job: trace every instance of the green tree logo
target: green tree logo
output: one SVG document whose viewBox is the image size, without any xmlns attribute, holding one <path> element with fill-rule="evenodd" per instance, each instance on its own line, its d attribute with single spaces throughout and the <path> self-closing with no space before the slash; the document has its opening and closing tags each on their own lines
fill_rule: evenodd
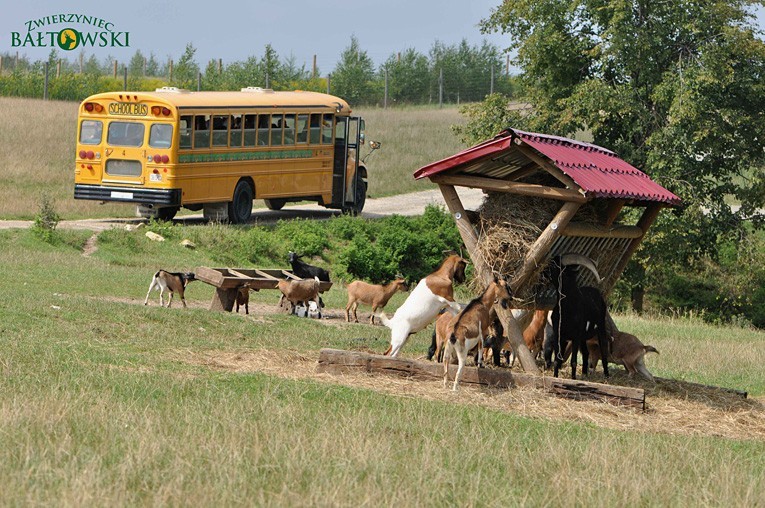
<svg viewBox="0 0 765 508">
<path fill-rule="evenodd" d="M 67 28 L 60 31 L 58 35 L 57 42 L 59 47 L 63 50 L 68 51 L 73 50 L 79 45 L 81 38 L 80 34 L 75 30 L 71 28 Z"/>
</svg>

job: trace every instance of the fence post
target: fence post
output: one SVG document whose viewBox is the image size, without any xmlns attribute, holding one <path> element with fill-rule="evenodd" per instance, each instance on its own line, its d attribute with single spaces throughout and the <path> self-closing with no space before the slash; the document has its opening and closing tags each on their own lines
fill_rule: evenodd
<svg viewBox="0 0 765 508">
<path fill-rule="evenodd" d="M 202 74 L 200 70 L 198 73 L 197 80 L 197 91 L 201 91 Z"/>
<path fill-rule="evenodd" d="M 222 74 L 222 58 L 219 58 L 218 61 L 218 75 L 221 76 Z"/>
<path fill-rule="evenodd" d="M 326 93 L 329 94 L 330 94 L 331 87 L 330 86 L 331 73 L 330 72 L 327 76 L 326 82 L 327 86 L 327 90 Z"/>
<path fill-rule="evenodd" d="M 46 100 L 48 99 L 48 95 L 49 75 L 49 62 L 46 61 L 44 65 L 44 70 L 45 74 L 44 79 L 44 90 L 43 99 Z"/>
<path fill-rule="evenodd" d="M 128 70 L 127 65 L 123 65 L 123 90 L 126 91 L 128 90 Z"/>
<path fill-rule="evenodd" d="M 59 59 L 56 64 L 56 77 L 57 79 L 60 78 L 61 68 L 61 62 Z"/>
<path fill-rule="evenodd" d="M 3 66 L 3 58 L 1 54 L 0 56 L 0 75 L 2 74 Z"/>
<path fill-rule="evenodd" d="M 265 77 L 265 87 L 266 89 L 270 88 L 270 83 L 269 76 L 268 72 L 266 72 Z"/>
<path fill-rule="evenodd" d="M 439 74 L 439 107 L 440 109 L 443 105 L 443 69 L 440 69 Z"/>
<path fill-rule="evenodd" d="M 118 64 L 117 60 L 114 60 L 113 65 L 113 78 L 115 78 L 116 80 L 117 74 L 117 70 Z"/>
<path fill-rule="evenodd" d="M 317 74 L 317 56 L 315 53 L 313 56 L 312 76 L 313 79 L 315 79 Z"/>
<path fill-rule="evenodd" d="M 171 58 L 169 61 L 169 76 L 168 80 L 171 81 L 172 81 L 173 77 L 173 62 Z"/>
<path fill-rule="evenodd" d="M 79 58 L 79 74 L 82 74 L 83 72 L 83 53 L 80 53 Z"/>
<path fill-rule="evenodd" d="M 386 67 L 385 71 L 384 80 L 384 103 L 383 105 L 384 109 L 387 109 L 388 101 L 388 70 Z"/>
<path fill-rule="evenodd" d="M 494 68 L 492 64 L 491 68 L 491 72 L 490 89 L 490 94 L 493 94 L 494 92 L 494 76 L 495 78 L 494 72 Z"/>
</svg>

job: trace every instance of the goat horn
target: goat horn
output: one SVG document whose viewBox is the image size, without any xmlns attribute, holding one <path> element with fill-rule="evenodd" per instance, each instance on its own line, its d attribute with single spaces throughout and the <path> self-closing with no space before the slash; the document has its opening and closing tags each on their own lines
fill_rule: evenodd
<svg viewBox="0 0 765 508">
<path fill-rule="evenodd" d="M 600 276 L 595 265 L 594 261 L 588 257 L 580 254 L 564 254 L 561 258 L 561 264 L 564 266 L 575 265 L 579 265 L 583 266 L 591 271 L 595 277 L 596 280 L 599 284 L 603 280 Z"/>
</svg>

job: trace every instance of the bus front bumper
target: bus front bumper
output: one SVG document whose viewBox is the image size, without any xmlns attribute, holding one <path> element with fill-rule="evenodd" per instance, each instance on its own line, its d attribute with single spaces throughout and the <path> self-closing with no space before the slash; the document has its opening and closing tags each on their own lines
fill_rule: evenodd
<svg viewBox="0 0 765 508">
<path fill-rule="evenodd" d="M 154 189 L 123 187 L 115 187 L 96 185 L 75 184 L 74 198 L 79 199 L 105 201 L 110 201 L 157 205 L 168 206 L 181 206 L 181 189 Z"/>
</svg>

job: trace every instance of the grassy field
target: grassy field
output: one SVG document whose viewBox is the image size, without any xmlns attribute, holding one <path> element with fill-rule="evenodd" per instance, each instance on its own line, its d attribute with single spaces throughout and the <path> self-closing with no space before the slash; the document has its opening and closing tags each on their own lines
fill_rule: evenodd
<svg viewBox="0 0 765 508">
<path fill-rule="evenodd" d="M 134 216 L 134 206 L 109 203 L 102 205 L 92 201 L 73 200 L 73 167 L 75 155 L 77 103 L 0 97 L 0 113 L 6 120 L 0 127 L 0 166 L 4 171 L 4 184 L 0 189 L 0 219 L 31 219 L 39 209 L 40 196 L 44 191 L 52 198 L 58 211 L 66 219 Z M 453 154 L 463 148 L 450 130 L 450 125 L 464 121 L 455 107 L 441 109 L 429 108 L 355 110 L 366 119 L 367 139 L 381 141 L 382 149 L 367 160 L 370 171 L 369 197 L 378 197 L 432 188 L 433 184 L 413 181 L 412 173 L 421 166 Z M 258 200 L 255 206 L 264 206 Z"/>
<path fill-rule="evenodd" d="M 30 231 L 0 231 L 0 261 L 4 291 L 0 292 L 0 489 L 5 505 L 70 505 L 441 506 L 675 505 L 758 506 L 765 504 L 765 383 L 763 333 L 736 328 L 711 327 L 692 320 L 658 320 L 616 315 L 617 324 L 662 351 L 646 360 L 653 373 L 662 377 L 746 389 L 756 398 L 747 401 L 664 382 L 656 386 L 627 378 L 617 366 L 611 382 L 646 387 L 648 404 L 646 413 L 599 404 L 561 400 L 534 390 L 481 390 L 465 386 L 455 395 L 438 383 L 359 375 L 336 377 L 315 373 L 318 350 L 327 347 L 383 352 L 388 335 L 385 328 L 345 323 L 341 318 L 346 292 L 337 284 L 325 296 L 329 318 L 316 322 L 273 313 L 278 295 L 271 291 L 253 293 L 251 315 L 209 312 L 213 288 L 198 282 L 188 287 L 189 308 L 159 309 L 155 292 L 148 307 L 141 305 L 152 273 L 158 267 L 185 269 L 215 264 L 209 249 L 185 250 L 175 242 L 151 243 L 139 232 L 112 232 L 91 256 L 82 256 L 88 232 L 61 232 L 56 246 L 41 242 Z M 428 329 L 413 336 L 404 355 L 417 358 L 425 353 L 430 340 Z M 221 234 L 215 226 L 195 226 L 194 235 Z M 389 313 L 404 300 L 399 294 L 389 306 Z"/>
</svg>

